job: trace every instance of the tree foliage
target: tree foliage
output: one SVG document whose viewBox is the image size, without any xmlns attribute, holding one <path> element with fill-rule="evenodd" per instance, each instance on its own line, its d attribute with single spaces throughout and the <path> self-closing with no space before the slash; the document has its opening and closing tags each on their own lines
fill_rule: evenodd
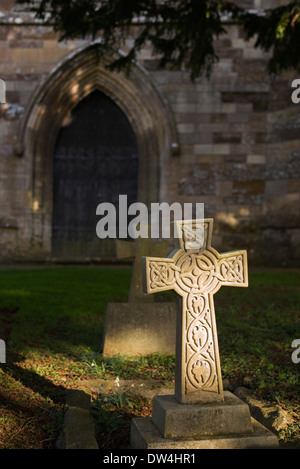
<svg viewBox="0 0 300 469">
<path fill-rule="evenodd" d="M 256 46 L 272 54 L 269 63 L 269 71 L 274 74 L 289 68 L 300 69 L 300 2 L 290 2 L 286 5 L 263 12 L 255 11 L 247 11 L 238 6 L 238 2 L 209 0 L 168 0 L 162 1 L 150 0 L 42 0 L 38 6 L 36 0 L 16 0 L 22 4 L 29 4 L 36 13 L 37 18 L 44 20 L 47 24 L 51 24 L 60 35 L 60 40 L 80 38 L 94 38 L 101 37 L 103 49 L 117 49 L 122 47 L 131 30 L 132 26 L 136 24 L 135 39 L 127 54 L 113 62 L 112 68 L 129 68 L 143 46 L 150 44 L 159 61 L 158 67 L 169 67 L 173 69 L 184 69 L 189 70 L 192 80 L 204 73 L 209 77 L 213 65 L 218 59 L 213 42 L 221 35 L 226 33 L 227 22 L 236 22 L 245 30 L 247 38 L 256 37 Z"/>
<path fill-rule="evenodd" d="M 276 75 L 284 70 L 293 69 L 300 71 L 300 2 L 291 2 L 286 5 L 267 11 L 265 15 L 259 15 L 252 13 L 243 13 L 239 19 L 247 34 L 247 38 L 256 37 L 256 41 L 255 46 L 260 48 L 267 52 L 271 52 L 271 56 L 268 65 L 269 72 Z"/>
</svg>

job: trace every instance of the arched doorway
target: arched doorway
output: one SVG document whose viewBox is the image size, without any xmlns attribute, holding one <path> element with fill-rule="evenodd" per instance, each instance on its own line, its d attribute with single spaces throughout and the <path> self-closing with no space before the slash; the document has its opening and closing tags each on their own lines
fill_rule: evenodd
<svg viewBox="0 0 300 469">
<path fill-rule="evenodd" d="M 53 168 L 53 204 L 52 227 L 52 255 L 57 258 L 75 258 L 88 257 L 92 258 L 115 257 L 115 241 L 110 239 L 100 240 L 96 234 L 96 208 L 99 203 L 106 202 L 112 203 L 118 209 L 119 194 L 127 194 L 128 204 L 136 202 L 138 195 L 138 151 L 135 135 L 128 120 L 120 108 L 107 96 L 99 90 L 95 90 L 82 100 L 75 108 L 60 130 L 55 146 Z"/>
<path fill-rule="evenodd" d="M 95 43 L 73 53 L 54 68 L 33 95 L 22 121 L 17 144 L 21 156 L 21 148 L 29 170 L 26 212 L 21 242 L 28 244 L 28 258 L 33 259 L 51 259 L 56 248 L 53 244 L 53 204 L 54 198 L 53 189 L 55 185 L 53 180 L 55 152 L 60 133 L 74 110 L 86 98 L 98 90 L 111 100 L 126 116 L 135 136 L 138 156 L 137 201 L 145 203 L 148 207 L 153 202 L 159 202 L 163 188 L 164 171 L 177 141 L 176 126 L 171 112 L 158 87 L 147 72 L 136 63 L 128 76 L 122 72 L 111 72 L 108 67 L 114 57 L 99 53 L 100 44 Z"/>
</svg>

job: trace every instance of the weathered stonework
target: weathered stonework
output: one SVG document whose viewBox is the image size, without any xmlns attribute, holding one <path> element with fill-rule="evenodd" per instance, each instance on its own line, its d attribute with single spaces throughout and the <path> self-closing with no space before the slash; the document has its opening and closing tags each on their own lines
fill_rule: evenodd
<svg viewBox="0 0 300 469">
<path fill-rule="evenodd" d="M 213 220 L 206 220 L 176 221 L 176 228 L 179 235 L 178 249 L 166 258 L 144 257 L 143 270 L 144 292 L 151 293 L 173 289 L 181 299 L 178 305 L 176 333 L 176 353 L 175 394 L 167 396 L 156 396 L 153 401 L 152 418 L 133 418 L 131 425 L 130 445 L 135 449 L 195 448 L 199 449 L 278 448 L 277 438 L 264 427 L 260 427 L 261 432 L 257 433 L 257 422 L 251 419 L 249 407 L 229 392 L 223 390 L 219 356 L 213 296 L 222 285 L 248 287 L 247 255 L 246 251 L 234 251 L 230 253 L 220 254 L 211 246 Z"/>
<path fill-rule="evenodd" d="M 248 274 L 247 255 L 246 251 L 235 251 L 220 254 L 211 246 L 213 226 L 213 219 L 187 221 L 176 221 L 176 230 L 179 236 L 177 250 L 172 252 L 167 258 L 149 257 L 143 257 L 143 283 L 145 292 L 152 293 L 173 289 L 179 296 L 181 300 L 177 320 L 176 343 L 176 364 L 175 397 L 181 403 L 193 403 L 219 401 L 224 399 L 223 393 L 213 295 L 223 286 L 248 287 Z"/>
<path fill-rule="evenodd" d="M 0 261 L 43 260 L 51 258 L 52 202 L 52 171 L 53 149 L 59 129 L 74 106 L 93 90 L 97 88 L 106 93 L 119 105 L 128 118 L 137 137 L 140 157 L 139 192 L 140 201 L 181 202 L 205 202 L 205 217 L 215 218 L 215 248 L 225 250 L 241 246 L 248 250 L 249 264 L 299 267 L 300 193 L 300 108 L 291 101 L 291 83 L 296 76 L 294 72 L 283 74 L 273 83 L 266 72 L 267 55 L 254 48 L 254 41 L 246 42 L 239 26 L 232 24 L 228 25 L 228 34 L 219 38 L 215 45 L 221 61 L 215 66 L 210 82 L 201 78 L 192 83 L 186 71 L 155 70 L 156 60 L 149 47 L 142 48 L 136 66 L 129 77 L 108 71 L 105 66 L 111 59 L 105 56 L 98 63 L 95 58 L 97 47 L 86 40 L 59 42 L 53 30 L 35 21 L 32 14 L 22 6 L 15 6 L 13 0 L 1 1 L 0 30 L 0 77 L 6 84 L 6 104 L 1 104 L 0 133 Z M 276 2 L 264 0 L 249 0 L 240 2 L 248 8 L 261 8 L 274 7 Z"/>
</svg>

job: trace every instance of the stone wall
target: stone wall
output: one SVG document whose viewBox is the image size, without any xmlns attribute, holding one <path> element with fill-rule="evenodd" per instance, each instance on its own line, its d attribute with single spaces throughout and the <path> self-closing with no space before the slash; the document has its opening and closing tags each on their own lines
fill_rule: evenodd
<svg viewBox="0 0 300 469">
<path fill-rule="evenodd" d="M 146 79 L 155 87 L 168 108 L 175 125 L 175 135 L 171 143 L 178 143 L 178 151 L 159 152 L 160 180 L 159 184 L 160 202 L 204 202 L 206 216 L 215 219 L 213 244 L 218 250 L 248 249 L 250 265 L 299 267 L 300 250 L 300 106 L 291 102 L 292 82 L 296 73 L 285 73 L 272 82 L 266 71 L 267 56 L 254 47 L 254 41 L 246 42 L 240 29 L 231 23 L 227 35 L 220 37 L 216 44 L 220 59 L 209 81 L 201 78 L 192 83 L 186 71 L 156 70 L 156 60 L 147 46 L 141 51 L 138 61 L 143 68 Z M 23 147 L 22 130 L 30 109 L 35 107 L 35 94 L 56 70 L 64 70 L 71 54 L 89 45 L 89 41 L 74 41 L 60 43 L 52 29 L 37 22 L 29 12 L 20 7 L 14 7 L 13 0 L 1 1 L 0 23 L 0 78 L 5 80 L 7 91 L 7 104 L 1 104 L 0 133 L 0 259 L 5 262 L 51 258 L 51 215 L 46 202 L 40 203 L 32 193 L 44 187 L 50 177 L 47 171 L 39 172 L 37 163 L 44 155 L 38 155 L 37 160 Z M 249 8 L 266 8 L 275 4 L 266 0 L 242 1 Z"/>
</svg>

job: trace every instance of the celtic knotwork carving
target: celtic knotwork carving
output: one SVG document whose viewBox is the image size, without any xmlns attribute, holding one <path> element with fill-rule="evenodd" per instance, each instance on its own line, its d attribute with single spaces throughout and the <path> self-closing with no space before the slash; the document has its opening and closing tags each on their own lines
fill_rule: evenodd
<svg viewBox="0 0 300 469">
<path fill-rule="evenodd" d="M 192 242 L 197 242 L 197 238 L 192 238 L 191 226 L 195 227 L 194 222 L 177 221 L 177 229 L 182 231 L 182 237 L 180 241 L 180 247 L 173 256 L 166 259 L 158 258 L 145 258 L 145 271 L 144 284 L 148 293 L 164 290 L 174 289 L 182 299 L 182 310 L 178 315 L 178 329 L 180 349 L 176 356 L 179 381 L 175 393 L 180 402 L 205 402 L 223 398 L 222 384 L 215 319 L 213 296 L 222 285 L 247 286 L 248 282 L 246 251 L 238 251 L 220 255 L 211 245 L 212 220 L 204 220 L 204 243 L 200 249 L 188 250 L 185 243 Z"/>
<path fill-rule="evenodd" d="M 163 262 L 150 262 L 149 266 L 150 270 L 150 289 L 155 290 L 160 289 L 166 287 L 170 287 L 174 284 L 175 280 L 175 271 L 178 269 L 174 265 Z"/>
<path fill-rule="evenodd" d="M 206 344 L 209 334 L 209 332 L 207 328 L 199 321 L 197 321 L 197 322 L 194 326 L 192 334 L 193 344 L 195 345 L 196 349 L 200 349 L 202 348 L 204 344 Z"/>
<path fill-rule="evenodd" d="M 210 314 L 209 299 L 207 295 L 191 293 L 187 298 L 187 304 L 190 321 L 187 330 L 187 346 L 191 355 L 187 364 L 186 387 L 186 391 L 194 389 L 202 389 L 208 391 L 216 391 L 213 387 L 214 379 L 216 372 L 216 367 L 214 355 L 211 350 L 213 341 L 213 333 L 210 318 Z"/>
<path fill-rule="evenodd" d="M 219 280 L 215 274 L 217 273 L 217 266 L 218 260 L 214 254 L 206 252 L 201 254 L 195 253 L 190 254 L 189 252 L 182 251 L 182 254 L 178 258 L 175 264 L 178 269 L 176 275 L 176 280 L 179 287 L 181 288 L 182 292 L 188 292 L 192 289 L 199 292 L 212 291 L 219 284 Z"/>
<path fill-rule="evenodd" d="M 221 278 L 223 281 L 232 282 L 242 283 L 244 281 L 243 274 L 243 259 L 242 255 L 240 255 L 235 257 L 229 258 L 223 260 L 219 263 L 220 267 L 220 274 Z"/>
<path fill-rule="evenodd" d="M 191 294 L 190 294 L 187 299 L 188 305 L 188 309 L 191 315 L 198 320 L 204 310 L 205 306 L 205 299 L 203 295 Z"/>
<path fill-rule="evenodd" d="M 212 373 L 211 365 L 207 360 L 203 359 L 200 360 L 200 359 L 193 362 L 191 370 L 195 380 L 196 380 L 198 385 L 197 387 L 201 388 L 210 380 Z"/>
</svg>

